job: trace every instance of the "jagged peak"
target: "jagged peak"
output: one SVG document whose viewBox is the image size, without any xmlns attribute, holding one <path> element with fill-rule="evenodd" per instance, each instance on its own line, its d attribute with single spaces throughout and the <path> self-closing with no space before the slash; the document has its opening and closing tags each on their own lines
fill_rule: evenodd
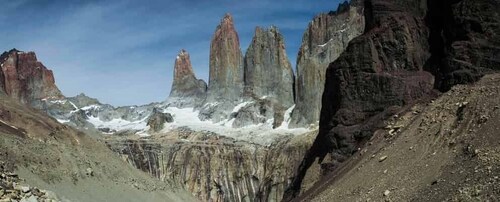
<svg viewBox="0 0 500 202">
<path fill-rule="evenodd" d="M 221 22 L 221 24 L 224 23 L 229 22 L 233 22 L 233 18 L 231 14 L 229 13 L 225 13 L 225 14 Z"/>
<path fill-rule="evenodd" d="M 228 27 L 230 29 L 234 29 L 234 21 L 232 15 L 230 13 L 226 13 L 222 19 L 221 19 L 220 23 L 217 27 L 217 30 L 224 29 L 222 28 Z"/>
<path fill-rule="evenodd" d="M 185 49 L 181 49 L 179 52 L 178 56 L 189 55 L 189 54 Z"/>
</svg>

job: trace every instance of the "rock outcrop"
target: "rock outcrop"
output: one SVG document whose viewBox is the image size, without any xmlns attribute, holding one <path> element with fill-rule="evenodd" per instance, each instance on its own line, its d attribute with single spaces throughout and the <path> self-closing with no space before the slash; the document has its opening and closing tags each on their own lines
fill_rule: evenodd
<svg viewBox="0 0 500 202">
<path fill-rule="evenodd" d="M 229 14 L 225 14 L 225 15 L 218 26 L 212 38 L 210 47 L 209 76 L 209 80 L 207 92 L 207 97 L 203 105 L 199 106 L 200 112 L 199 118 L 203 120 L 210 120 L 214 122 L 219 122 L 228 119 L 232 109 L 242 100 L 244 80 L 243 56 L 240 47 L 239 38 L 234 26 L 233 17 Z"/>
<path fill-rule="evenodd" d="M 55 84 L 54 77 L 52 71 L 47 69 L 42 63 L 38 61 L 34 52 L 24 52 L 13 49 L 0 55 L 0 63 L 1 67 L 0 76 L 0 88 L 3 92 L 11 97 L 20 101 L 23 103 L 31 103 L 36 100 L 44 99 L 49 97 L 60 98 L 64 96 L 62 94 Z"/>
<path fill-rule="evenodd" d="M 226 14 L 217 27 L 212 39 L 210 47 L 210 54 L 209 69 L 210 67 L 208 90 L 208 96 L 207 98 L 208 102 L 232 102 L 239 101 L 243 90 L 244 81 L 243 78 L 243 57 L 241 52 L 239 38 L 234 25 L 233 18 L 230 14 Z"/>
<path fill-rule="evenodd" d="M 321 96 L 323 92 L 325 80 L 325 73 L 328 65 L 339 57 L 352 39 L 362 34 L 365 27 L 364 10 L 362 0 L 353 0 L 350 4 L 346 2 L 338 6 L 337 12 L 324 13 L 317 16 L 310 22 L 308 27 L 303 36 L 302 43 L 297 60 L 297 72 L 295 85 L 296 93 L 296 106 L 292 114 L 291 126 L 296 127 L 308 126 L 310 124 L 316 124 L 319 119 L 321 104 Z"/>
<path fill-rule="evenodd" d="M 149 131 L 152 132 L 158 132 L 162 130 L 164 128 L 164 124 L 167 123 L 172 123 L 174 120 L 171 114 L 161 112 L 160 109 L 156 108 L 154 108 L 151 114 L 148 118 L 147 122 L 147 126 L 151 127 L 150 128 Z"/>
<path fill-rule="evenodd" d="M 363 35 L 352 40 L 344 53 L 328 67 L 322 105 L 319 134 L 304 159 L 289 190 L 286 194 L 288 200 L 299 194 L 301 184 L 311 165 L 318 159 L 324 174 L 334 170 L 361 147 L 363 143 L 379 128 L 384 126 L 383 121 L 414 103 L 434 94 L 434 87 L 443 89 L 447 86 L 459 83 L 474 81 L 485 73 L 498 69 L 498 55 L 500 55 L 498 30 L 499 26 L 498 9 L 498 1 L 490 0 L 466 0 L 451 2 L 416 0 L 371 0 L 365 2 L 366 31 Z M 485 12 L 472 14 L 471 11 L 483 8 Z M 325 160 L 328 154 L 329 159 Z"/>
<path fill-rule="evenodd" d="M 182 50 L 177 56 L 175 61 L 174 72 L 174 76 L 171 91 L 168 99 L 168 103 L 172 106 L 181 107 L 194 107 L 202 103 L 206 97 L 207 84 L 201 79 L 197 79 L 193 71 L 188 51 Z"/>
<path fill-rule="evenodd" d="M 292 68 L 286 53 L 284 39 L 276 27 L 272 26 L 271 28 L 265 29 L 258 27 L 255 29 L 255 33 L 251 43 L 247 50 L 244 61 L 244 74 L 245 94 L 252 97 L 273 99 L 283 104 L 283 106 L 288 108 L 294 104 L 293 89 L 294 77 Z"/>
<path fill-rule="evenodd" d="M 500 70 L 500 23 L 499 12 L 500 2 L 493 0 L 459 0 L 455 1 L 428 1 L 428 14 L 426 20 L 428 26 L 431 30 L 429 39 L 432 56 L 427 65 L 427 70 L 436 75 L 436 87 L 441 90 L 449 90 L 454 84 L 462 84 L 476 81 L 486 73 L 496 70 Z"/>
<path fill-rule="evenodd" d="M 128 139 L 118 140 L 114 138 L 109 138 L 105 141 L 111 149 L 119 153 L 124 159 L 135 167 L 144 171 L 155 177 L 165 181 L 170 181 L 182 186 L 202 201 L 280 201 L 294 171 L 307 148 L 311 145 L 314 133 L 291 137 L 285 137 L 269 146 L 263 146 L 240 141 L 205 131 L 195 131 L 185 128 L 180 128 L 175 131 L 134 140 Z"/>
</svg>

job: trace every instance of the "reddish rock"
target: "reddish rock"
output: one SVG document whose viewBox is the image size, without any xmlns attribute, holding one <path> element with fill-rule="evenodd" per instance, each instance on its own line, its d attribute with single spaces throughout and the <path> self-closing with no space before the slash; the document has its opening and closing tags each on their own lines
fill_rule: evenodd
<svg viewBox="0 0 500 202">
<path fill-rule="evenodd" d="M 12 97 L 24 103 L 30 103 L 36 100 L 53 97 L 54 98 L 62 98 L 63 96 L 55 84 L 54 77 L 52 71 L 47 69 L 42 63 L 38 61 L 34 52 L 22 52 L 14 49 L 8 52 L 4 52 L 0 57 L 1 68 L 0 77 L 0 86 L 3 92 Z"/>
<path fill-rule="evenodd" d="M 226 14 L 217 27 L 212 39 L 210 49 L 210 54 L 209 69 L 210 67 L 207 101 L 212 102 L 216 101 L 223 102 L 228 102 L 238 101 L 243 91 L 243 58 L 240 47 L 239 38 L 234 26 L 233 18 L 230 14 Z"/>
<path fill-rule="evenodd" d="M 205 82 L 201 79 L 197 79 L 193 71 L 190 59 L 189 53 L 185 50 L 181 50 L 177 56 L 175 61 L 174 72 L 174 77 L 171 90 L 168 101 L 172 106 L 183 107 L 193 107 L 198 104 L 199 104 L 205 99 L 207 86 Z"/>
</svg>

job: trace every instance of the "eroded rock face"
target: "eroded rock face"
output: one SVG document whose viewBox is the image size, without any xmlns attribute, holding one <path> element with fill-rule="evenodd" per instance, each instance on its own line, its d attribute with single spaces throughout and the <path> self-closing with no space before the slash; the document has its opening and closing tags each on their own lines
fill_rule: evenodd
<svg viewBox="0 0 500 202">
<path fill-rule="evenodd" d="M 206 95 L 207 85 L 202 79 L 197 79 L 193 71 L 188 51 L 181 50 L 176 59 L 174 69 L 174 77 L 170 94 L 168 101 L 171 106 L 182 107 L 194 107 L 204 101 Z"/>
<path fill-rule="evenodd" d="M 365 0 L 365 19 L 367 19 L 367 30 L 363 35 L 352 40 L 345 52 L 329 66 L 326 75 L 325 90 L 323 94 L 319 134 L 304 159 L 287 194 L 289 200 L 300 192 L 300 186 L 309 168 L 318 157 L 324 172 L 336 170 L 340 163 L 351 156 L 374 131 L 383 126 L 382 122 L 411 104 L 432 94 L 434 87 L 444 90 L 450 85 L 475 81 L 484 74 L 498 69 L 499 42 L 498 31 L 499 27 L 498 10 L 498 1 L 486 0 L 470 1 L 466 0 L 451 2 L 416 0 Z M 323 161 L 328 154 L 330 160 Z"/>
<path fill-rule="evenodd" d="M 326 70 L 329 64 L 338 58 L 352 39 L 362 34 L 365 27 L 364 10 L 362 0 L 353 0 L 350 5 L 347 3 L 341 4 L 336 12 L 324 13 L 317 16 L 310 23 L 303 36 L 302 42 L 297 61 L 296 90 L 296 106 L 292 114 L 292 119 L 291 126 L 299 127 L 311 124 L 316 124 L 319 119 L 321 104 L 321 97 L 324 87 Z"/>
<path fill-rule="evenodd" d="M 210 47 L 210 55 L 209 68 L 210 68 L 207 100 L 210 102 L 216 101 L 233 102 L 238 101 L 243 91 L 243 58 L 240 47 L 239 38 L 235 28 L 232 16 L 230 14 L 226 14 L 217 27 L 212 39 Z"/>
<path fill-rule="evenodd" d="M 484 74 L 493 71 L 500 70 L 500 11 L 499 13 L 500 2 L 493 0 L 460 0 L 456 1 L 429 1 L 427 19 L 427 24 L 431 29 L 429 41 L 431 46 L 432 57 L 428 64 L 427 70 L 436 74 L 436 87 L 442 90 L 449 90 L 453 85 L 474 82 L 481 78 Z"/>
<path fill-rule="evenodd" d="M 164 124 L 167 123 L 172 123 L 174 120 L 171 114 L 169 113 L 164 113 L 159 110 L 161 109 L 155 108 L 154 108 L 151 114 L 148 118 L 147 125 L 148 126 L 150 127 L 149 131 L 152 132 L 157 132 L 161 131 L 164 127 Z"/>
<path fill-rule="evenodd" d="M 22 52 L 15 49 L 3 53 L 0 57 L 1 70 L 0 75 L 0 86 L 2 91 L 6 94 L 24 103 L 30 103 L 36 100 L 53 97 L 54 98 L 60 98 L 64 96 L 62 94 L 55 84 L 54 77 L 52 71 L 47 69 L 42 63 L 38 61 L 34 52 Z"/>
<path fill-rule="evenodd" d="M 250 45 L 247 50 L 244 62 L 245 72 L 244 76 L 245 88 L 245 94 L 258 98 L 267 97 L 272 98 L 282 103 L 284 107 L 289 107 L 294 104 L 293 91 L 294 76 L 291 65 L 286 54 L 284 39 L 276 27 L 272 26 L 271 28 L 265 29 L 258 27 L 255 30 L 255 34 Z"/>
<path fill-rule="evenodd" d="M 119 153 L 127 162 L 157 178 L 175 183 L 185 188 L 202 201 L 281 201 L 284 190 L 290 181 L 290 178 L 307 148 L 311 145 L 314 133 L 292 137 L 285 137 L 270 146 L 263 146 L 239 141 L 205 131 L 193 131 L 186 128 L 182 128 L 170 132 L 136 140 L 125 139 L 120 141 L 115 138 L 105 140 L 109 147 L 114 151 Z"/>
</svg>

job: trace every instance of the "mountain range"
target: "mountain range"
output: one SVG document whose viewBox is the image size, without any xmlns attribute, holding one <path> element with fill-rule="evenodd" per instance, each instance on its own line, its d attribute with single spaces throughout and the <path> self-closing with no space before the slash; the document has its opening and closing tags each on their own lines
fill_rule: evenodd
<svg viewBox="0 0 500 202">
<path fill-rule="evenodd" d="M 82 94 L 72 97 L 65 97 L 56 85 L 53 73 L 38 60 L 35 53 L 13 49 L 0 55 L 0 88 L 2 103 L 0 110 L 2 145 L 10 155 L 0 153 L 0 162 L 22 167 L 42 180 L 27 180 L 69 200 L 81 200 L 83 195 L 65 191 L 56 184 L 72 178 L 76 188 L 83 183 L 92 183 L 94 172 L 109 180 L 99 185 L 116 182 L 122 186 L 129 184 L 135 189 L 167 195 L 175 200 L 195 200 L 187 192 L 202 201 L 437 201 L 498 200 L 498 169 L 494 168 L 500 161 L 497 154 L 500 149 L 495 131 L 498 120 L 498 91 L 500 63 L 500 2 L 496 0 L 466 0 L 444 1 L 408 0 L 352 0 L 339 5 L 336 11 L 319 14 L 313 18 L 304 32 L 294 71 L 285 51 L 285 41 L 277 26 L 256 27 L 253 38 L 245 53 L 241 51 L 236 22 L 230 14 L 225 14 L 215 29 L 210 45 L 209 77 L 207 82 L 197 78 L 187 50 L 180 50 L 172 67 L 174 77 L 170 93 L 164 101 L 137 106 L 112 106 Z M 66 151 L 75 157 L 58 157 L 66 169 L 62 178 L 55 181 L 47 170 L 55 165 L 34 166 L 42 157 L 31 154 L 27 161 L 24 156 L 44 144 L 54 144 L 59 150 L 39 149 L 49 154 L 62 155 Z M 166 183 L 166 190 L 182 189 L 179 193 L 155 192 L 158 184 Z M 88 190 L 100 200 L 111 196 L 97 190 Z M 29 145 L 24 149 L 9 148 L 9 144 L 19 145 L 18 139 Z M 127 170 L 124 179 L 112 177 L 123 171 L 117 165 Z M 85 159 L 87 163 L 72 167 L 70 162 Z M 466 174 L 458 176 L 447 173 L 447 169 Z M 97 151 L 112 155 L 102 157 Z M 28 198 L 28 194 L 11 196 Z M 135 179 L 143 179 L 138 185 Z M 144 172 L 137 174 L 135 168 Z"/>
</svg>

